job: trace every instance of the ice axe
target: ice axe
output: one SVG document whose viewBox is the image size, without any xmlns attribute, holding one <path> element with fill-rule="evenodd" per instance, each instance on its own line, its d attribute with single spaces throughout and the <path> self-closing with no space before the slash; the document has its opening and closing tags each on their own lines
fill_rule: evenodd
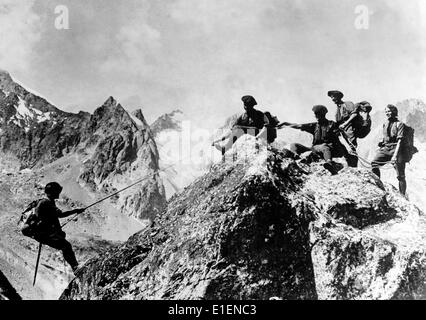
<svg viewBox="0 0 426 320">
<path fill-rule="evenodd" d="M 42 244 L 43 243 L 39 242 L 38 253 L 36 263 L 34 276 L 33 283 L 33 287 L 35 284 L 37 275 L 38 267 L 41 253 L 42 245 Z"/>
</svg>

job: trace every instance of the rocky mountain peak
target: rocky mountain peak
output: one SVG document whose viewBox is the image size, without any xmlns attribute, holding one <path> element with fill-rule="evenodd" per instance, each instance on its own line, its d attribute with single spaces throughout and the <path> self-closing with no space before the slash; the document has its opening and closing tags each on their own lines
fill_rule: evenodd
<svg viewBox="0 0 426 320">
<path fill-rule="evenodd" d="M 63 112 L 43 99 L 29 92 L 21 86 L 16 85 L 17 90 L 10 92 L 5 97 L 0 96 L 0 152 L 14 157 L 21 169 L 26 168 L 42 167 L 68 155 L 79 154 L 84 156 L 78 182 L 94 192 L 109 192 L 146 176 L 151 177 L 154 171 L 158 170 L 158 151 L 155 143 L 140 111 L 136 117 L 131 116 L 114 97 L 110 96 L 92 115 L 82 112 L 77 114 Z M 161 179 L 152 178 L 127 193 L 120 194 L 116 203 L 122 213 L 142 219 L 152 218 L 166 203 Z"/>
<path fill-rule="evenodd" d="M 425 299 L 426 259 L 426 224 L 425 215 L 389 185 L 385 185 L 367 170 L 345 168 L 337 176 L 331 176 L 320 164 L 306 165 L 294 161 L 284 152 L 271 148 L 261 150 L 253 138 L 245 136 L 239 139 L 232 150 L 228 161 L 216 164 L 206 173 L 170 200 L 167 208 L 155 218 L 151 228 L 135 234 L 123 245 L 86 264 L 62 295 L 62 299 L 267 299 L 274 297 L 288 299 Z"/>
<path fill-rule="evenodd" d="M 131 123 L 130 116 L 114 97 L 110 96 L 102 105 L 95 110 L 91 119 L 92 124 L 91 130 L 96 130 L 100 127 L 103 127 L 107 131 L 115 130 Z"/>
<path fill-rule="evenodd" d="M 148 128 L 149 126 L 143 114 L 141 109 L 137 109 L 131 112 L 131 114 L 132 118 L 139 127 L 144 128 Z"/>
<path fill-rule="evenodd" d="M 8 93 L 6 92 L 14 91 L 16 85 L 11 76 L 9 72 L 0 69 L 0 88 L 3 92 Z"/>
<path fill-rule="evenodd" d="M 180 131 L 181 129 L 181 123 L 184 117 L 184 113 L 180 110 L 179 109 L 175 109 L 175 110 L 169 113 L 164 114 L 161 116 L 150 125 L 151 129 L 154 135 L 155 136 L 156 136 L 161 132 L 167 130 L 175 130 Z"/>
<path fill-rule="evenodd" d="M 102 107 L 113 108 L 117 106 L 117 101 L 114 97 L 110 96 L 103 104 Z"/>
<path fill-rule="evenodd" d="M 183 116 L 184 114 L 180 109 L 176 109 L 174 110 L 170 113 L 168 115 L 172 118 L 178 116 Z"/>
<path fill-rule="evenodd" d="M 0 69 L 0 84 L 3 83 L 9 82 L 13 82 L 12 78 L 11 77 L 10 73 L 5 70 Z"/>
</svg>

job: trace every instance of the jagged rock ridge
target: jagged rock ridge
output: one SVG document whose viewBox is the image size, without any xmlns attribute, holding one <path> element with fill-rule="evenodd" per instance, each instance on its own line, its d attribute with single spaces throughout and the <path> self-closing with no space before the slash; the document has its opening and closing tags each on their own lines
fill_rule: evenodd
<svg viewBox="0 0 426 320">
<path fill-rule="evenodd" d="M 117 205 L 123 213 L 142 219 L 150 219 L 165 206 L 164 188 L 158 174 L 158 150 L 149 127 L 146 122 L 140 109 L 130 114 L 111 96 L 102 106 L 96 109 L 93 115 L 86 112 L 72 113 L 63 112 L 45 100 L 29 92 L 13 81 L 8 73 L 0 71 L 0 151 L 2 155 L 0 162 L 0 168 L 15 163 L 15 169 L 37 168 L 69 155 L 77 154 L 84 165 L 78 180 L 92 191 L 109 193 L 147 176 L 147 180 L 137 188 L 120 195 L 117 200 Z"/>
<path fill-rule="evenodd" d="M 177 130 L 177 131 L 181 130 L 181 122 L 183 117 L 183 113 L 181 110 L 177 109 L 169 113 L 167 113 L 161 116 L 151 124 L 151 129 L 153 133 L 154 137 L 156 137 L 161 131 L 168 130 Z"/>
<path fill-rule="evenodd" d="M 167 210 L 157 217 L 152 228 L 135 234 L 125 244 L 86 264 L 81 272 L 63 293 L 61 299 L 269 299 L 274 297 L 288 299 L 426 299 L 425 215 L 399 195 L 395 188 L 385 185 L 367 170 L 344 168 L 338 176 L 332 176 L 320 165 L 307 166 L 286 158 L 286 153 L 275 150 L 259 151 L 252 137 L 243 137 L 234 146 L 233 151 L 238 153 L 238 161 L 217 164 L 207 173 L 171 199 Z"/>
</svg>

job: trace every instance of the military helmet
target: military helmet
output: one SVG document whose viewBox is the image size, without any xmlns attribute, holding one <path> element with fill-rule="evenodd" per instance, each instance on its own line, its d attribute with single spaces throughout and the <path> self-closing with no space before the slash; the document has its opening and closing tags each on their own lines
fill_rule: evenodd
<svg viewBox="0 0 426 320">
<path fill-rule="evenodd" d="M 62 190 L 63 189 L 61 185 L 59 183 L 55 182 L 50 182 L 46 184 L 45 189 L 45 193 L 48 194 L 59 194 Z"/>
</svg>

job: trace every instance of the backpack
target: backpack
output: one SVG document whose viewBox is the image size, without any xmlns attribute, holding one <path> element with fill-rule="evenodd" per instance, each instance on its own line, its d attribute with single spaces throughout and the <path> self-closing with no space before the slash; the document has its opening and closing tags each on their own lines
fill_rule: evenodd
<svg viewBox="0 0 426 320">
<path fill-rule="evenodd" d="M 411 127 L 405 124 L 404 125 L 404 133 L 400 148 L 400 153 L 404 162 L 410 162 L 414 154 L 418 152 L 418 150 L 414 145 L 414 134 L 415 130 Z"/>
<path fill-rule="evenodd" d="M 268 118 L 269 124 L 267 127 L 267 139 L 268 143 L 270 143 L 274 142 L 277 137 L 277 131 L 276 127 L 279 123 L 278 117 L 271 115 L 271 113 L 267 111 L 263 114 Z"/>
<path fill-rule="evenodd" d="M 353 125 L 354 129 L 354 133 L 357 138 L 365 138 L 370 132 L 372 123 L 370 115 L 372 108 L 369 103 L 365 102 L 360 102 L 362 103 L 357 104 L 359 112 L 358 113 L 357 119 L 355 120 Z"/>
<path fill-rule="evenodd" d="M 25 210 L 21 214 L 20 219 L 18 223 L 19 228 L 23 235 L 32 238 L 36 237 L 35 236 L 38 232 L 41 221 L 37 215 L 35 210 L 39 203 L 42 199 L 41 199 L 33 201 L 29 204 Z"/>
</svg>

